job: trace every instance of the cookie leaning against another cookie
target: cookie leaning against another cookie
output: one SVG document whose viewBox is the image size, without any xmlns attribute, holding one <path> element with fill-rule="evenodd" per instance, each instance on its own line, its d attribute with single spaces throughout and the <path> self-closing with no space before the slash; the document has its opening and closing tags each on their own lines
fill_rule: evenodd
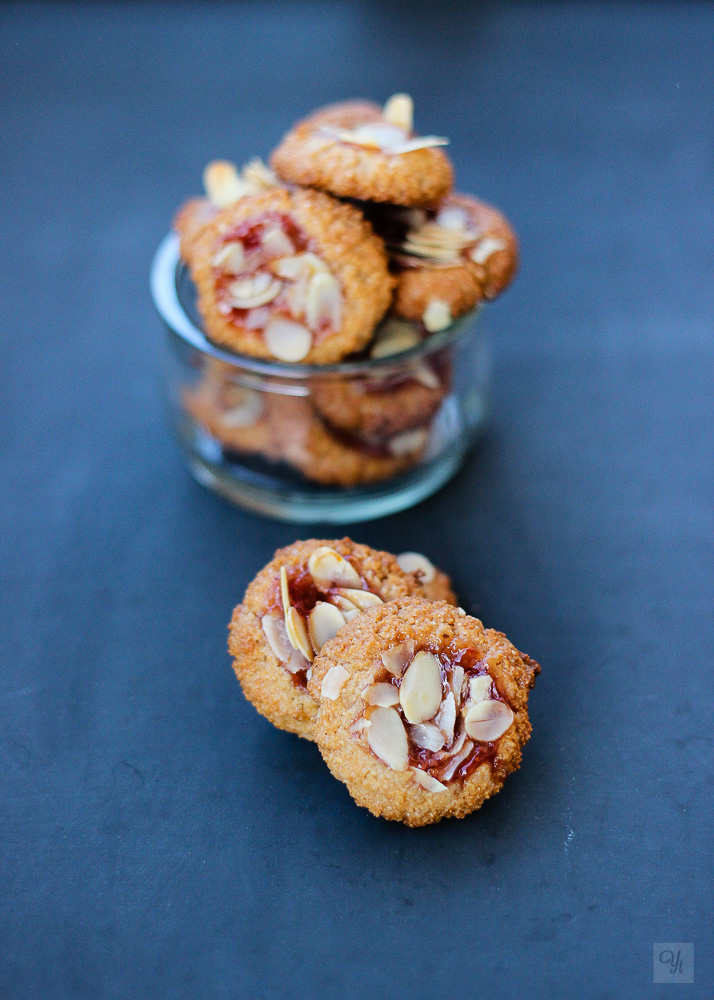
<svg viewBox="0 0 714 1000">
<path fill-rule="evenodd" d="M 245 695 L 258 711 L 278 727 L 310 739 L 317 704 L 306 688 L 312 660 L 325 642 L 368 607 L 411 594 L 422 595 L 424 591 L 418 575 L 403 571 L 392 554 L 375 550 L 345 538 L 341 540 L 305 540 L 277 551 L 274 558 L 249 585 L 242 604 L 235 608 L 229 631 L 229 649 L 234 659 L 233 666 Z"/>
<path fill-rule="evenodd" d="M 368 610 L 324 644 L 314 662 L 308 689 L 320 703 L 314 729 L 316 742 L 332 773 L 345 784 L 357 803 L 379 816 L 417 826 L 470 813 L 501 788 L 508 774 L 520 765 L 522 747 L 532 732 L 527 711 L 528 694 L 540 669 L 532 659 L 518 652 L 502 633 L 484 629 L 480 621 L 444 603 L 409 596 Z"/>
<path fill-rule="evenodd" d="M 412 130 L 412 101 L 407 95 L 396 95 L 382 108 L 367 101 L 346 101 L 319 110 L 296 125 L 285 137 L 271 157 L 271 167 L 287 182 L 314 187 L 342 197 L 412 206 L 430 206 L 436 204 L 452 188 L 453 174 L 450 162 L 439 146 L 446 144 L 447 140 L 431 136 L 417 137 Z"/>
</svg>

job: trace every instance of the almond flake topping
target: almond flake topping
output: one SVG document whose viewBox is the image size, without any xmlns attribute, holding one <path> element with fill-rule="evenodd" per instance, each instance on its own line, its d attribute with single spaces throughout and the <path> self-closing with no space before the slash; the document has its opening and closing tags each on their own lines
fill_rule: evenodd
<svg viewBox="0 0 714 1000">
<path fill-rule="evenodd" d="M 312 334 L 306 327 L 299 323 L 280 316 L 273 316 L 265 327 L 264 338 L 269 351 L 274 357 L 287 362 L 299 362 L 306 357 L 312 346 Z"/>
<path fill-rule="evenodd" d="M 408 94 L 400 93 L 395 93 L 385 104 L 383 110 L 383 117 L 386 122 L 397 127 L 405 133 L 411 134 L 413 126 L 413 103 L 412 99 Z"/>
<path fill-rule="evenodd" d="M 405 673 L 399 691 L 401 706 L 408 723 L 421 723 L 434 717 L 441 703 L 442 695 L 442 684 L 439 662 L 433 654 L 427 651 L 420 651 L 415 656 Z"/>
<path fill-rule="evenodd" d="M 310 614 L 308 620 L 309 635 L 316 652 L 319 652 L 324 644 L 336 635 L 345 622 L 345 618 L 337 607 L 329 603 L 323 602 L 317 602 Z"/>
<path fill-rule="evenodd" d="M 360 610 L 365 610 L 370 607 L 383 603 L 382 599 L 376 594 L 370 591 L 365 590 L 348 588 L 339 590 L 339 596 L 351 602 L 354 606 Z"/>
<path fill-rule="evenodd" d="M 432 776 L 418 768 L 412 767 L 411 770 L 416 781 L 426 790 L 433 793 L 437 793 L 447 790 L 446 786 Z"/>
<path fill-rule="evenodd" d="M 351 563 L 340 555 L 334 550 L 326 546 L 321 546 L 310 555 L 308 562 L 308 568 L 316 584 L 326 589 L 336 586 L 355 588 L 361 588 L 361 578 Z"/>
<path fill-rule="evenodd" d="M 408 767 L 408 746 L 405 728 L 395 708 L 377 706 L 372 709 L 369 715 L 370 726 L 367 730 L 367 740 L 370 747 L 377 757 L 393 770 L 398 771 L 406 771 Z"/>
<path fill-rule="evenodd" d="M 330 700 L 335 701 L 339 696 L 345 683 L 349 677 L 348 671 L 342 665 L 335 665 L 328 670 L 323 679 L 321 686 L 321 697 Z"/>
<path fill-rule="evenodd" d="M 382 654 L 381 659 L 383 664 L 389 672 L 395 676 L 401 676 L 405 668 L 411 661 L 414 656 L 415 648 L 414 642 L 410 637 L 400 644 L 389 649 Z"/>
<path fill-rule="evenodd" d="M 366 704 L 374 706 L 391 707 L 399 704 L 399 693 L 397 688 L 393 685 L 387 682 L 378 682 L 371 685 L 362 692 L 362 697 Z"/>
<path fill-rule="evenodd" d="M 426 329 L 431 333 L 437 332 L 445 329 L 452 323 L 452 317 L 449 305 L 441 299 L 432 299 L 423 314 L 422 321 Z"/>
<path fill-rule="evenodd" d="M 477 702 L 470 709 L 465 718 L 465 728 L 470 737 L 481 742 L 491 742 L 501 737 L 510 727 L 515 716 L 509 706 L 502 702 L 493 700 Z"/>
<path fill-rule="evenodd" d="M 481 265 L 485 264 L 492 254 L 506 249 L 506 245 L 503 241 L 493 237 L 484 237 L 481 241 L 474 246 L 469 253 L 470 258 L 476 263 Z"/>
<path fill-rule="evenodd" d="M 434 580 L 436 571 L 434 566 L 427 557 L 420 553 L 410 551 L 399 554 L 396 558 L 401 569 L 406 573 L 410 573 L 416 575 L 422 583 L 430 583 Z"/>
</svg>

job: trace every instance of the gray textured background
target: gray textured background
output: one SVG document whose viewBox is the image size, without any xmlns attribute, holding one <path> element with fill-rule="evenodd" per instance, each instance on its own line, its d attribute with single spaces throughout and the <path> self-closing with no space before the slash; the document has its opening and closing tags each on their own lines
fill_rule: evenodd
<svg viewBox="0 0 714 1000">
<path fill-rule="evenodd" d="M 13 5 L 0 7 L 0 311 L 2 320 L 0 794 L 0 995 L 11 1000 L 399 997 L 641 998 L 667 988 L 652 985 L 652 942 L 694 942 L 696 984 L 679 988 L 688 997 L 711 997 L 712 462 L 714 191 L 714 7 L 683 4 L 486 5 L 469 11 L 440 4 L 247 4 L 243 5 Z M 358 94 L 382 100 L 397 88 L 413 93 L 421 128 L 450 135 L 460 185 L 503 207 L 522 236 L 523 272 L 511 292 L 487 312 L 496 347 L 495 411 L 488 436 L 456 481 L 413 512 L 351 529 L 358 540 L 391 549 L 422 548 L 453 574 L 464 604 L 540 661 L 544 669 L 531 701 L 534 736 L 504 792 L 466 821 L 413 831 L 373 819 L 329 776 L 313 746 L 274 730 L 243 701 L 225 651 L 226 623 L 246 584 L 277 547 L 309 532 L 241 514 L 191 482 L 165 427 L 155 380 L 163 342 L 147 289 L 150 258 L 179 201 L 198 188 L 205 160 L 265 154 L 296 117 L 321 102 Z"/>
</svg>

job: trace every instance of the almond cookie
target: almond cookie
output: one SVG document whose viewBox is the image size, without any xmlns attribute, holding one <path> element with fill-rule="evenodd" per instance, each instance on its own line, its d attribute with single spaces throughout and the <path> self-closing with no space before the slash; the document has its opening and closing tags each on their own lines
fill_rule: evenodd
<svg viewBox="0 0 714 1000">
<path fill-rule="evenodd" d="M 229 650 L 234 658 L 234 668 L 245 695 L 258 711 L 278 727 L 310 739 L 317 703 L 308 692 L 307 683 L 315 655 L 326 641 L 368 607 L 406 595 L 424 593 L 414 574 L 403 572 L 394 556 L 345 539 L 301 541 L 277 551 L 273 559 L 249 585 L 243 601 L 234 611 L 229 631 Z"/>
<path fill-rule="evenodd" d="M 346 784 L 355 801 L 377 815 L 418 827 L 447 817 L 464 817 L 501 789 L 507 775 L 519 766 L 522 747 L 532 732 L 527 711 L 528 694 L 540 669 L 537 663 L 515 649 L 503 634 L 484 628 L 480 621 L 442 602 L 435 603 L 409 596 L 367 610 L 324 644 L 313 662 L 308 691 L 319 704 L 314 727 L 315 740 L 332 773 Z"/>
<path fill-rule="evenodd" d="M 377 371 L 370 375 L 314 380 L 311 396 L 319 413 L 334 427 L 352 434 L 380 438 L 423 426 L 433 417 L 448 392 L 451 378 L 451 364 L 446 354 L 442 353 L 384 368 L 382 375 Z M 406 350 L 417 345 L 422 340 L 422 332 L 416 325 L 389 317 L 379 328 L 369 351 L 370 357 L 381 358 Z"/>
<path fill-rule="evenodd" d="M 518 265 L 518 246 L 516 237 L 506 218 L 495 209 L 467 195 L 453 193 L 445 198 L 435 212 L 394 208 L 366 209 L 368 217 L 387 243 L 393 267 L 397 274 L 397 287 L 393 309 L 396 314 L 407 319 L 421 320 L 428 332 L 436 332 L 449 326 L 454 318 L 473 309 L 480 301 L 497 297 L 512 280 Z"/>
<path fill-rule="evenodd" d="M 324 485 L 348 488 L 380 482 L 406 472 L 419 462 L 429 442 L 429 424 L 394 434 L 375 436 L 351 434 L 330 426 L 321 418 L 307 399 L 275 396 L 269 403 L 276 453 L 311 481 Z"/>
<path fill-rule="evenodd" d="M 324 108 L 298 123 L 285 137 L 271 157 L 271 165 L 279 176 L 288 182 L 319 188 L 341 197 L 411 206 L 434 206 L 451 190 L 453 179 L 452 166 L 440 146 L 445 145 L 449 140 L 433 136 L 416 137 L 412 130 L 413 104 L 407 95 L 394 95 L 383 108 L 366 101 L 347 101 Z"/>
<path fill-rule="evenodd" d="M 383 244 L 357 209 L 316 191 L 275 188 L 258 195 L 248 195 L 223 209 L 202 230 L 192 246 L 192 275 L 198 290 L 198 306 L 209 338 L 239 353 L 287 362 L 330 363 L 364 347 L 390 303 L 394 281 L 389 273 Z"/>
</svg>

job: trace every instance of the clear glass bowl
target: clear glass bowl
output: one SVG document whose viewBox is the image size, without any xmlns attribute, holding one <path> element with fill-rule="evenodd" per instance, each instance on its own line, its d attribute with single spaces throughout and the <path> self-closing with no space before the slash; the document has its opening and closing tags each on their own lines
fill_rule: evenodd
<svg viewBox="0 0 714 1000">
<path fill-rule="evenodd" d="M 169 330 L 163 380 L 171 423 L 195 479 L 246 509 L 284 521 L 344 524 L 383 516 L 407 508 L 435 492 L 456 473 L 484 422 L 490 379 L 490 352 L 475 311 L 457 320 L 450 327 L 395 355 L 362 358 L 321 366 L 272 362 L 235 354 L 210 342 L 202 332 L 193 283 L 180 257 L 178 238 L 170 233 L 159 246 L 152 265 L 151 286 L 154 303 Z"/>
</svg>

